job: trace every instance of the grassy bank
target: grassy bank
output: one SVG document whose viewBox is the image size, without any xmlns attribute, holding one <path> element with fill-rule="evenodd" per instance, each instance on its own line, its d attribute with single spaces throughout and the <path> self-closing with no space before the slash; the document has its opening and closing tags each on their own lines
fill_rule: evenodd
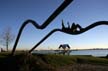
<svg viewBox="0 0 108 71">
<path fill-rule="evenodd" d="M 100 58 L 89 56 L 75 56 L 59 55 L 46 55 L 36 54 L 34 55 L 25 53 L 21 54 L 17 54 L 14 56 L 8 56 L 8 53 L 0 53 L 0 64 L 1 70 L 3 67 L 3 71 L 62 71 L 63 67 L 64 69 L 68 68 L 66 69 L 69 71 L 68 69 L 71 69 L 70 71 L 78 71 L 79 70 L 72 70 L 76 68 L 77 69 L 81 66 L 84 66 L 84 64 L 86 68 L 88 67 L 89 69 L 90 65 L 92 68 L 93 64 L 95 69 L 95 66 L 101 68 L 101 67 L 104 69 L 106 68 L 104 68 L 103 67 L 108 67 L 108 59 L 106 58 Z M 66 71 L 67 70 L 65 70 L 63 71 Z M 91 71 L 93 70 L 88 70 Z M 104 71 L 105 71 L 105 70 L 102 70 Z M 77 67 L 78 65 L 78 68 Z"/>
</svg>

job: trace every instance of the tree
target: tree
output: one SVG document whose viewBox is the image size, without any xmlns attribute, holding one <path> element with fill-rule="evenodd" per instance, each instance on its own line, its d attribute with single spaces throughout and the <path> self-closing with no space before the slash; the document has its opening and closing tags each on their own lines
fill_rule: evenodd
<svg viewBox="0 0 108 71">
<path fill-rule="evenodd" d="M 7 52 L 10 44 L 14 39 L 14 35 L 13 35 L 10 27 L 6 27 L 8 28 L 4 29 L 0 36 L 0 41 L 3 46 L 7 46 L 6 47 Z"/>
</svg>

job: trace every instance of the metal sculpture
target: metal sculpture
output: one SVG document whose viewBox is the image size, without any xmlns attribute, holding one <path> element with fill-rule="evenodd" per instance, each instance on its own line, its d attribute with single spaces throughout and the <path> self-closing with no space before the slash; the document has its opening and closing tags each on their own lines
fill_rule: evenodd
<svg viewBox="0 0 108 71">
<path fill-rule="evenodd" d="M 79 30 L 73 31 L 72 28 L 66 28 L 58 29 L 60 28 L 56 29 L 55 29 L 50 32 L 40 41 L 28 52 L 30 53 L 37 47 L 45 40 L 51 35 L 55 32 L 59 31 L 60 32 L 61 32 L 72 35 L 77 35 L 85 32 L 97 26 L 102 25 L 108 25 L 108 21 L 98 21 L 100 22 L 96 22 L 86 27 Z"/>
<path fill-rule="evenodd" d="M 26 20 L 22 25 L 17 36 L 15 43 L 13 47 L 12 54 L 13 55 L 16 49 L 16 47 L 17 45 L 22 32 L 25 26 L 30 23 L 34 26 L 37 28 L 35 29 L 43 29 L 47 27 L 60 13 L 74 0 L 65 0 L 53 13 L 42 25 L 38 25 L 35 21 L 31 20 Z"/>
<path fill-rule="evenodd" d="M 108 25 L 108 21 L 99 21 L 92 24 L 84 28 L 83 28 L 78 24 L 73 23 L 71 27 L 70 26 L 66 27 L 64 25 L 62 20 L 62 28 L 60 28 L 54 29 L 50 32 L 41 40 L 30 50 L 29 49 L 29 53 L 30 53 L 44 41 L 55 32 L 57 32 L 57 31 L 72 35 L 77 35 L 85 32 L 97 26 L 102 25 Z M 17 37 L 12 51 L 12 55 L 14 55 L 15 51 L 17 45 L 22 32 L 25 26 L 30 23 L 34 25 L 36 28 L 37 29 L 43 29 L 47 27 L 50 23 L 51 21 L 55 19 L 57 15 L 60 15 L 58 14 L 64 10 L 62 9 L 64 9 L 74 0 L 66 0 L 59 6 L 61 7 L 57 8 L 57 10 L 44 22 L 41 26 L 36 23 L 36 22 L 32 20 L 28 20 L 24 22 L 20 29 Z M 79 28 L 79 30 L 76 29 Z"/>
<path fill-rule="evenodd" d="M 59 49 L 59 53 L 57 54 L 64 54 L 62 55 L 68 54 L 69 56 L 70 50 L 70 46 L 67 44 L 62 44 L 58 47 Z M 62 49 L 62 50 L 61 51 L 61 49 Z"/>
</svg>

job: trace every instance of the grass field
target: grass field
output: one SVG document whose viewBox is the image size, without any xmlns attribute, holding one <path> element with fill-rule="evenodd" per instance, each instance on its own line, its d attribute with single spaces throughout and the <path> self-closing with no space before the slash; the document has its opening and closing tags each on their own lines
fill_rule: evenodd
<svg viewBox="0 0 108 71">
<path fill-rule="evenodd" d="M 0 53 L 0 63 L 1 71 L 3 68 L 3 71 L 108 71 L 108 59 L 106 58 L 100 58 L 89 56 L 82 56 L 84 55 L 80 56 L 82 55 L 78 56 L 79 55 L 75 56 L 77 55 L 72 56 L 74 55 L 67 56 L 69 55 L 59 55 L 49 54 L 45 55 L 39 54 L 31 54 L 23 53 L 17 54 L 14 56 L 9 56 L 9 53 Z"/>
</svg>

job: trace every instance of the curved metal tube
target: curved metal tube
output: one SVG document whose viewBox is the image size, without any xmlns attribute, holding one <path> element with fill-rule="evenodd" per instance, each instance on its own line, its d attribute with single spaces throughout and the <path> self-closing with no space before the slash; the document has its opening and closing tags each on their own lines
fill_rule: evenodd
<svg viewBox="0 0 108 71">
<path fill-rule="evenodd" d="M 83 27 L 80 31 L 76 31 L 74 32 L 69 28 L 65 29 L 61 29 L 63 30 L 60 32 L 62 32 L 73 35 L 77 35 L 85 32 L 97 26 L 102 25 L 108 25 L 108 21 L 100 21 L 96 22 L 84 28 Z"/>
<path fill-rule="evenodd" d="M 36 27 L 36 29 L 43 29 L 47 27 L 51 22 L 52 21 L 66 8 L 73 0 L 67 0 L 63 2 L 53 13 L 42 25 L 38 25 L 35 21 L 31 20 L 26 20 L 22 25 L 17 36 L 15 43 L 13 47 L 12 54 L 13 55 L 15 51 L 17 45 L 20 37 L 25 26 L 30 23 Z"/>
<path fill-rule="evenodd" d="M 12 54 L 13 56 L 16 49 L 18 43 L 23 30 L 26 25 L 30 23 L 34 26 L 35 26 L 36 29 L 43 29 L 47 27 L 50 23 L 51 21 L 55 19 L 58 14 L 59 16 L 59 12 L 60 13 L 74 0 L 66 0 L 59 6 L 61 7 L 58 7 L 54 13 L 41 25 L 38 25 L 35 21 L 31 20 L 26 20 L 22 25 L 17 36 L 14 46 L 13 47 Z M 83 27 L 80 31 L 76 31 L 72 32 L 74 31 L 70 28 L 62 29 L 55 29 L 53 30 L 49 33 L 39 42 L 28 52 L 30 53 L 31 52 L 45 40 L 51 35 L 55 32 L 58 31 L 73 35 L 77 35 L 85 32 L 97 26 L 102 25 L 108 25 L 108 21 L 100 21 L 96 22 L 84 28 Z"/>
<path fill-rule="evenodd" d="M 71 32 L 73 31 L 69 28 L 65 29 L 67 30 L 61 29 L 55 29 L 53 30 L 49 33 L 40 41 L 28 52 L 30 53 L 37 47 L 44 41 L 51 35 L 55 32 L 59 31 L 67 34 L 76 35 L 83 33 L 97 26 L 102 25 L 108 25 L 108 21 L 99 21 L 97 22 L 96 22 L 86 27 L 79 31 Z M 21 33 L 20 32 L 20 34 L 21 34 Z"/>
<path fill-rule="evenodd" d="M 39 42 L 28 52 L 30 53 L 37 47 L 45 40 L 51 35 L 55 32 L 59 31 L 67 34 L 76 35 L 83 33 L 97 26 L 102 25 L 108 25 L 108 21 L 98 21 L 100 22 L 96 22 L 84 28 L 80 31 L 72 32 L 71 29 L 66 30 L 66 31 L 62 29 L 55 29 L 53 30 L 49 33 Z"/>
<path fill-rule="evenodd" d="M 53 30 L 49 33 L 40 41 L 28 52 L 30 53 L 37 47 L 44 41 L 51 35 L 55 32 L 60 31 L 62 30 L 60 29 L 55 29 Z"/>
</svg>

